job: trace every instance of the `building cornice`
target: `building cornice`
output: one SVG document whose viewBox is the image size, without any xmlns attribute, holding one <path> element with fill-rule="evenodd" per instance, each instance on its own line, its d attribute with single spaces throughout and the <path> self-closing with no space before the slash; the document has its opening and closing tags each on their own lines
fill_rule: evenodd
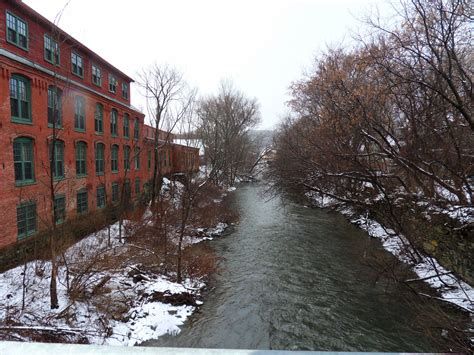
<svg viewBox="0 0 474 355">
<path fill-rule="evenodd" d="M 13 53 L 5 49 L 0 48 L 0 56 L 4 57 L 34 69 L 58 79 L 66 83 L 67 84 L 71 84 L 80 88 L 84 90 L 99 96 L 105 99 L 142 115 L 144 115 L 143 113 L 131 105 L 128 105 L 124 103 L 97 91 L 81 83 L 59 74 L 36 63 L 30 60 Z"/>
</svg>

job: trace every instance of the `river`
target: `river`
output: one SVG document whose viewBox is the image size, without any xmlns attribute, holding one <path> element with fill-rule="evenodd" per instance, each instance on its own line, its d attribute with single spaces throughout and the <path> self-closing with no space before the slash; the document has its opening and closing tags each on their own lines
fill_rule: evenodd
<svg viewBox="0 0 474 355">
<path fill-rule="evenodd" d="M 405 351 L 416 352 L 439 351 L 432 338 L 426 335 L 430 327 L 418 321 L 425 305 L 404 287 L 387 281 L 374 264 L 373 255 L 381 254 L 385 262 L 399 263 L 391 255 L 383 250 L 379 241 L 369 237 L 339 214 L 310 208 L 278 198 L 267 201 L 261 194 L 265 188 L 263 184 L 246 184 L 233 193 L 233 202 L 241 217 L 239 224 L 222 237 L 210 242 L 221 260 L 220 269 L 212 288 L 205 296 L 205 302 L 184 326 L 178 336 L 165 336 L 146 345 L 213 348 L 280 349 L 301 349 L 343 351 Z"/>
</svg>

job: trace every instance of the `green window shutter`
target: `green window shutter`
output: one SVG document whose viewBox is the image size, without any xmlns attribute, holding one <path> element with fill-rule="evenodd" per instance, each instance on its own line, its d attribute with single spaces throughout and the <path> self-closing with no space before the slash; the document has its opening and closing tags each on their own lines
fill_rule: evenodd
<svg viewBox="0 0 474 355">
<path fill-rule="evenodd" d="M 103 175 L 104 173 L 104 162 L 105 148 L 104 144 L 100 143 L 99 142 L 96 146 L 95 156 L 96 162 L 96 175 Z"/>
<path fill-rule="evenodd" d="M 76 202 L 77 204 L 77 213 L 80 214 L 86 213 L 88 210 L 88 194 L 87 190 L 81 190 L 77 192 Z"/>
<path fill-rule="evenodd" d="M 55 196 L 54 203 L 54 211 L 55 223 L 58 224 L 63 223 L 66 217 L 66 200 L 64 195 L 58 195 L 60 196 Z"/>
<path fill-rule="evenodd" d="M 86 156 L 86 152 L 87 146 L 85 142 L 78 142 L 76 146 L 76 175 L 79 176 L 83 176 L 87 174 L 86 161 L 87 163 Z"/>
<path fill-rule="evenodd" d="M 34 202 L 27 202 L 21 204 L 17 206 L 17 221 L 18 239 L 22 239 L 35 233 L 37 228 L 36 203 Z"/>
<path fill-rule="evenodd" d="M 33 142 L 33 140 L 29 138 L 18 138 L 14 140 L 13 146 L 14 166 L 15 176 L 15 180 L 17 184 L 25 184 L 35 182 L 34 169 Z"/>
<path fill-rule="evenodd" d="M 103 107 L 100 103 L 96 104 L 95 117 L 95 132 L 100 134 L 103 133 Z"/>
<path fill-rule="evenodd" d="M 64 143 L 61 141 L 55 141 L 54 146 L 54 155 L 53 157 L 51 155 L 53 146 L 52 142 L 50 145 L 49 155 L 50 163 L 52 164 L 53 170 L 53 177 L 56 179 L 60 179 L 64 178 Z M 51 156 L 53 160 L 51 162 Z"/>
<path fill-rule="evenodd" d="M 111 168 L 112 172 L 118 172 L 118 149 L 119 149 L 117 145 L 113 145 L 112 147 L 111 154 Z"/>
<path fill-rule="evenodd" d="M 28 27 L 27 23 L 18 17 L 14 15 L 9 12 L 6 13 L 7 41 L 17 46 L 26 50 L 28 49 Z"/>
<path fill-rule="evenodd" d="M 123 124 L 123 135 L 125 138 L 129 138 L 129 126 L 130 122 L 129 121 L 129 117 L 127 113 L 124 113 Z"/>
<path fill-rule="evenodd" d="M 98 208 L 104 208 L 106 203 L 105 202 L 105 187 L 101 186 L 99 186 L 98 188 L 97 186 L 96 197 L 96 203 Z"/>
<path fill-rule="evenodd" d="M 10 79 L 10 99 L 11 117 L 12 121 L 22 123 L 32 123 L 31 114 L 31 93 L 30 80 L 25 77 L 18 75 L 14 74 Z"/>
<path fill-rule="evenodd" d="M 86 127 L 85 126 L 86 119 L 85 118 L 85 99 L 81 96 L 76 96 L 75 99 L 75 120 L 74 118 L 75 125 L 74 123 L 75 130 L 79 131 L 84 132 Z"/>
</svg>

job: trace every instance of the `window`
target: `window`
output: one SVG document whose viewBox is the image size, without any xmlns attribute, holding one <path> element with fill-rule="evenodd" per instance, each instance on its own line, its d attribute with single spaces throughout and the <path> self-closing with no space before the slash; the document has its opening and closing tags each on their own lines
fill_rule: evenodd
<svg viewBox="0 0 474 355">
<path fill-rule="evenodd" d="M 60 196 L 55 196 L 54 203 L 54 213 L 55 223 L 58 224 L 64 222 L 66 215 L 66 204 L 65 202 L 66 200 L 64 195 L 58 195 Z"/>
<path fill-rule="evenodd" d="M 128 99 L 129 97 L 129 87 L 127 83 L 122 83 L 122 96 L 124 99 Z"/>
<path fill-rule="evenodd" d="M 31 123 L 31 98 L 30 83 L 29 79 L 19 75 L 13 74 L 10 80 L 10 98 L 11 116 L 12 120 L 17 122 L 24 123 Z"/>
<path fill-rule="evenodd" d="M 151 168 L 152 154 L 152 152 L 150 150 L 147 153 L 147 161 L 148 169 L 150 172 Z"/>
<path fill-rule="evenodd" d="M 100 143 L 99 142 L 96 146 L 95 154 L 96 166 L 96 175 L 103 175 L 104 173 L 104 156 L 105 148 L 104 144 Z"/>
<path fill-rule="evenodd" d="M 35 178 L 34 175 L 34 168 L 33 145 L 33 140 L 29 138 L 18 138 L 14 140 L 13 147 L 14 162 L 15 180 L 16 184 L 26 184 L 34 182 Z"/>
<path fill-rule="evenodd" d="M 50 144 L 49 151 L 49 157 L 53 172 L 53 176 L 55 179 L 59 179 L 64 178 L 64 144 L 62 141 L 56 140 L 54 144 L 54 153 L 53 158 L 52 156 L 53 144 L 53 143 Z M 51 156 L 53 159 L 51 161 Z"/>
<path fill-rule="evenodd" d="M 104 208 L 105 206 L 105 188 L 104 186 L 101 186 L 97 187 L 96 195 L 96 199 L 97 207 L 100 208 Z"/>
<path fill-rule="evenodd" d="M 74 124 L 75 130 L 83 132 L 85 131 L 85 99 L 81 96 L 76 96 L 75 99 L 75 122 Z"/>
<path fill-rule="evenodd" d="M 80 214 L 86 213 L 88 210 L 88 194 L 87 190 L 81 190 L 77 192 L 77 196 L 76 200 L 77 204 L 77 213 Z"/>
<path fill-rule="evenodd" d="M 140 168 L 140 149 L 139 147 L 135 147 L 134 150 L 134 160 L 135 170 L 139 170 Z"/>
<path fill-rule="evenodd" d="M 139 139 L 139 121 L 137 117 L 134 122 L 134 139 L 137 140 Z"/>
<path fill-rule="evenodd" d="M 116 145 L 112 145 L 111 152 L 111 168 L 112 172 L 118 172 L 118 155 L 119 147 Z"/>
<path fill-rule="evenodd" d="M 26 22 L 11 13 L 7 12 L 6 14 L 7 30 L 7 41 L 13 44 L 26 50 L 28 49 L 28 28 Z"/>
<path fill-rule="evenodd" d="M 117 89 L 117 84 L 118 84 L 117 80 L 113 75 L 109 74 L 109 91 L 113 93 L 116 93 Z"/>
<path fill-rule="evenodd" d="M 52 39 L 49 35 L 45 34 L 44 37 L 44 59 L 49 62 L 53 64 L 58 65 L 60 64 L 60 51 L 59 47 L 58 42 Z"/>
<path fill-rule="evenodd" d="M 128 178 L 124 183 L 124 195 L 125 199 L 129 200 L 131 198 L 131 194 L 130 181 Z"/>
<path fill-rule="evenodd" d="M 101 86 L 102 84 L 102 73 L 100 68 L 94 65 L 92 65 L 92 81 L 94 85 Z"/>
<path fill-rule="evenodd" d="M 137 178 L 135 180 L 135 193 L 138 194 L 140 193 L 140 180 L 141 179 Z"/>
<path fill-rule="evenodd" d="M 117 110 L 113 109 L 111 111 L 110 117 L 110 121 L 111 135 L 113 136 L 117 136 L 118 134 L 118 114 Z"/>
<path fill-rule="evenodd" d="M 124 168 L 125 170 L 129 170 L 130 168 L 130 148 L 129 146 L 125 146 L 124 149 Z"/>
<path fill-rule="evenodd" d="M 83 60 L 81 56 L 76 53 L 72 52 L 71 54 L 71 58 L 72 72 L 73 73 L 81 77 L 83 77 Z"/>
<path fill-rule="evenodd" d="M 101 134 L 103 133 L 103 107 L 101 104 L 97 103 L 96 105 L 95 116 L 95 132 Z"/>
<path fill-rule="evenodd" d="M 129 126 L 130 124 L 129 119 L 129 115 L 126 113 L 124 113 L 123 124 L 123 135 L 125 138 L 129 138 Z"/>
<path fill-rule="evenodd" d="M 115 182 L 113 183 L 112 184 L 112 202 L 117 202 L 119 199 L 119 184 Z"/>
<path fill-rule="evenodd" d="M 36 231 L 36 202 L 26 202 L 17 206 L 17 219 L 18 239 L 22 239 L 35 233 Z"/>
<path fill-rule="evenodd" d="M 55 122 L 55 127 L 62 127 L 62 112 L 61 105 L 62 95 L 61 91 L 57 88 L 53 86 L 49 86 L 48 89 L 48 126 L 53 127 Z"/>
<path fill-rule="evenodd" d="M 76 146 L 76 175 L 80 177 L 80 176 L 84 176 L 87 175 L 86 164 L 87 160 L 86 159 L 87 146 L 85 142 L 78 142 Z"/>
</svg>

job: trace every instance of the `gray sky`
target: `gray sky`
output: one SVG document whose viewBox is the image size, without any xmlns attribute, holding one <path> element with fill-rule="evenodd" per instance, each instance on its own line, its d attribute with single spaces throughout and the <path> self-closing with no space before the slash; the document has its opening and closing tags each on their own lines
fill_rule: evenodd
<svg viewBox="0 0 474 355">
<path fill-rule="evenodd" d="M 232 79 L 235 86 L 249 96 L 256 97 L 260 103 L 262 122 L 259 128 L 272 128 L 287 110 L 285 104 L 288 99 L 288 85 L 301 77 L 304 70 L 309 68 L 315 56 L 328 46 L 340 43 L 351 44 L 351 31 L 355 31 L 362 26 L 358 20 L 377 4 L 382 6 L 382 1 L 371 0 L 198 0 L 71 0 L 59 24 L 60 27 L 128 75 L 135 78 L 140 70 L 155 62 L 172 65 L 182 72 L 190 85 L 197 87 L 201 95 L 215 93 L 221 78 Z M 29 5 L 48 19 L 53 20 L 67 0 L 23 0 Z M 145 111 L 145 104 L 136 87 L 132 87 L 132 104 Z"/>
</svg>

